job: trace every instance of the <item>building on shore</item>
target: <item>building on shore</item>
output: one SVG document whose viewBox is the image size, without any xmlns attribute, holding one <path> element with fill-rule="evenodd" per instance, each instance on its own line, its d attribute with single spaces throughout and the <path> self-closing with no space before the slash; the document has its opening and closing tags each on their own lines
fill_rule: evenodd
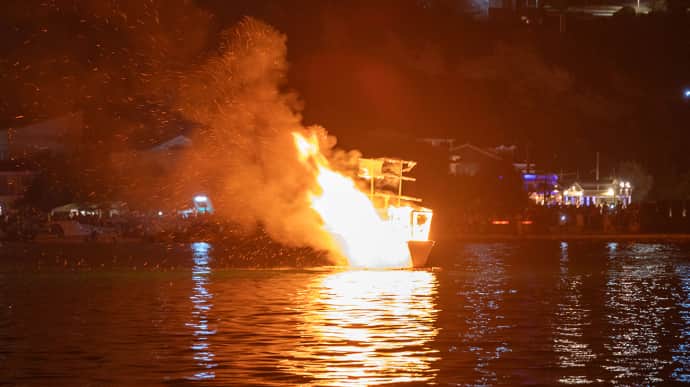
<svg viewBox="0 0 690 387">
<path fill-rule="evenodd" d="M 35 169 L 31 168 L 26 164 L 12 160 L 0 160 L 0 216 L 6 215 L 8 209 L 12 207 L 19 199 L 23 198 L 36 174 Z"/>
<path fill-rule="evenodd" d="M 584 206 L 617 206 L 628 207 L 632 202 L 632 194 L 633 188 L 630 182 L 619 179 L 613 179 L 599 182 L 593 181 L 572 182 L 563 192 L 563 204 L 567 205 Z"/>
<path fill-rule="evenodd" d="M 68 153 L 78 146 L 81 140 L 82 132 L 84 125 L 83 115 L 80 113 L 73 113 L 58 117 L 35 122 L 25 126 L 17 128 L 7 128 L 3 130 L 3 134 L 6 138 L 4 144 L 6 153 L 8 158 L 17 159 L 23 159 L 28 158 L 37 153 L 47 153 L 57 154 Z"/>
<path fill-rule="evenodd" d="M 69 152 L 75 147 L 81 135 L 83 126 L 83 117 L 81 113 L 73 113 L 59 117 L 35 122 L 19 128 L 3 128 L 0 132 L 0 216 L 4 215 L 17 201 L 23 198 L 37 174 L 39 170 L 35 167 L 34 156 L 38 154 L 57 154 Z"/>
<path fill-rule="evenodd" d="M 523 188 L 527 193 L 530 200 L 539 205 L 561 205 L 563 198 L 559 184 L 559 176 L 554 173 L 537 173 L 536 171 L 532 173 L 522 173 Z"/>
<path fill-rule="evenodd" d="M 25 162 L 11 159 L 10 145 L 8 131 L 4 130 L 0 132 L 0 216 L 5 216 L 9 208 L 11 208 L 15 202 L 23 197 L 37 172 Z"/>
<path fill-rule="evenodd" d="M 474 176 L 487 171 L 505 171 L 506 165 L 521 176 L 523 189 L 530 201 L 536 205 L 551 206 L 618 206 L 627 207 L 632 203 L 633 189 L 631 182 L 618 178 L 611 178 L 599 181 L 593 180 L 568 179 L 564 182 L 563 176 L 574 176 L 574 173 L 563 175 L 546 170 L 539 170 L 536 164 L 528 161 L 516 161 L 515 157 L 517 149 L 514 145 L 489 148 L 484 148 L 468 143 L 460 145 L 455 145 L 457 141 L 453 138 L 425 138 L 418 140 L 448 152 L 448 171 L 450 176 Z"/>
<path fill-rule="evenodd" d="M 456 140 L 455 138 L 437 137 L 428 137 L 426 138 L 421 138 L 417 140 L 420 142 L 425 143 L 434 147 L 440 147 L 448 149 L 454 148 Z"/>
<path fill-rule="evenodd" d="M 449 173 L 454 176 L 464 175 L 465 176 L 475 176 L 483 169 L 506 163 L 506 161 L 499 155 L 489 150 L 467 143 L 449 148 Z"/>
</svg>

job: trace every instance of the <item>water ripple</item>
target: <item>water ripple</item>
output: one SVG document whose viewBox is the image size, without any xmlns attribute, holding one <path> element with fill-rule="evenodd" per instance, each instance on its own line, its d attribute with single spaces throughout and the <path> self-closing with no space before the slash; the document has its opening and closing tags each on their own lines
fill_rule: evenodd
<svg viewBox="0 0 690 387">
<path fill-rule="evenodd" d="M 607 384 L 630 385 L 664 385 L 690 382 L 690 245 L 679 243 L 649 243 L 574 241 L 463 244 L 437 260 L 443 269 L 431 271 L 347 271 L 335 268 L 253 270 L 218 267 L 218 250 L 203 242 L 187 246 L 186 264 L 170 270 L 135 270 L 130 266 L 78 272 L 69 267 L 49 271 L 12 271 L 13 265 L 0 267 L 0 381 L 13 385 L 41 386 L 120 385 L 224 386 L 229 385 L 370 385 L 377 384 L 504 385 Z M 147 261 L 150 268 L 170 258 L 165 248 L 156 253 L 150 245 L 133 261 Z M 92 254 L 108 254 L 102 250 L 92 250 Z M 28 261 L 23 268 L 38 266 Z"/>
</svg>

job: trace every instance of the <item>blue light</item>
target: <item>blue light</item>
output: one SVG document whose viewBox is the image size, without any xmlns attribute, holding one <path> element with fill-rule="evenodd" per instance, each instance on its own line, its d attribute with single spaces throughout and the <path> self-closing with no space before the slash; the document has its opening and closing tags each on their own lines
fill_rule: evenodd
<svg viewBox="0 0 690 387">
<path fill-rule="evenodd" d="M 547 181 L 552 184 L 556 184 L 558 180 L 558 175 L 554 174 L 523 174 L 523 180 L 528 181 L 538 180 L 541 181 Z"/>
<path fill-rule="evenodd" d="M 209 213 L 209 214 L 214 212 L 213 206 L 209 197 L 204 194 L 199 194 L 194 196 L 193 200 L 194 204 L 194 212 L 201 214 Z"/>
<path fill-rule="evenodd" d="M 684 97 L 686 98 L 690 98 L 690 88 L 686 88 L 683 93 Z"/>
</svg>

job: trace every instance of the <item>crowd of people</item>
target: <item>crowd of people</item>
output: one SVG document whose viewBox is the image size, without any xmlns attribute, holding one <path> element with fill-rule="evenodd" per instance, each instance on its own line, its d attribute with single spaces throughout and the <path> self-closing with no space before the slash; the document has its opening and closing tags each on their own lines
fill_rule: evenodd
<svg viewBox="0 0 690 387">
<path fill-rule="evenodd" d="M 575 232 L 580 233 L 584 232 L 595 233 L 635 233 L 640 231 L 640 217 L 639 206 L 635 205 L 625 207 L 620 206 L 561 206 L 547 207 L 543 206 L 532 209 L 535 229 L 548 232 Z"/>
<path fill-rule="evenodd" d="M 513 233 L 518 234 L 541 233 L 636 233 L 641 231 L 640 206 L 634 204 L 626 207 L 620 206 L 531 206 L 519 212 L 513 213 L 498 213 L 489 211 L 461 210 L 449 221 L 452 225 L 453 233 L 475 234 L 480 233 Z"/>
<path fill-rule="evenodd" d="M 690 218 L 684 205 L 679 207 L 671 204 L 635 203 L 628 206 L 530 206 L 521 211 L 503 212 L 462 208 L 451 213 L 443 213 L 434 223 L 434 234 L 449 237 L 477 234 L 616 234 L 653 233 L 690 233 Z M 148 241 L 169 241 L 176 242 L 206 240 L 240 240 L 243 233 L 235 223 L 208 214 L 187 217 L 176 215 L 163 216 L 159 213 L 144 213 L 130 212 L 125 215 L 105 216 L 78 213 L 65 216 L 57 216 L 35 211 L 25 211 L 3 215 L 0 219 L 0 240 L 31 240 L 47 236 L 61 238 L 70 237 L 70 231 L 63 229 L 66 223 L 77 223 L 92 230 L 84 238 L 89 240 L 102 239 L 116 240 L 133 239 Z"/>
</svg>

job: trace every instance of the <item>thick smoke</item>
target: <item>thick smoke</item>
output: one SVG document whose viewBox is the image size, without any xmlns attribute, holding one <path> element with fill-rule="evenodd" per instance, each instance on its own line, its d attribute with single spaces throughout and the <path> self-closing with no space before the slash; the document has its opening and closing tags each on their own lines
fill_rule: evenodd
<svg viewBox="0 0 690 387">
<path fill-rule="evenodd" d="M 296 94 L 283 91 L 288 66 L 286 59 L 286 37 L 267 24 L 251 18 L 245 18 L 234 28 L 224 34 L 224 43 L 219 54 L 211 57 L 196 70 L 184 76 L 177 91 L 177 105 L 186 118 L 200 124 L 201 128 L 195 136 L 193 149 L 183 161 L 180 170 L 186 180 L 178 192 L 183 197 L 191 197 L 193 187 L 204 187 L 214 200 L 219 215 L 249 227 L 260 225 L 276 240 L 293 245 L 306 245 L 327 249 L 330 244 L 330 236 L 322 230 L 318 215 L 308 206 L 308 189 L 315 185 L 313 171 L 299 161 L 292 132 L 317 132 L 324 149 L 329 149 L 336 143 L 321 127 L 303 127 L 300 113 L 301 105 Z M 341 161 L 349 159 L 341 154 L 336 158 Z"/>
<path fill-rule="evenodd" d="M 239 223 L 247 228 L 263 227 L 272 237 L 283 243 L 327 249 L 331 244 L 318 216 L 309 206 L 307 193 L 314 183 L 313 170 L 299 163 L 291 132 L 318 132 L 325 150 L 329 151 L 336 142 L 321 128 L 304 126 L 301 121 L 301 102 L 296 94 L 284 90 L 287 74 L 286 37 L 269 25 L 255 19 L 245 18 L 232 28 L 222 32 L 218 50 L 218 29 L 222 22 L 195 2 L 186 0 L 119 1 L 109 2 L 90 0 L 76 2 L 59 0 L 29 4 L 19 1 L 10 2 L 1 18 L 5 22 L 0 31 L 8 35 L 9 45 L 0 47 L 7 58 L 0 60 L 0 86 L 17 94 L 0 100 L 0 113 L 17 119 L 12 126 L 20 126 L 22 117 L 51 117 L 76 112 L 83 114 L 85 122 L 82 141 L 89 143 L 76 158 L 74 175 L 61 178 L 78 186 L 73 198 L 46 204 L 46 209 L 75 200 L 100 200 L 93 192 L 103 192 L 103 200 L 125 200 L 134 209 L 161 209 L 167 211 L 189 206 L 192 195 L 202 192 L 209 194 L 221 219 Z M 193 140 L 193 146 L 185 152 L 156 153 L 150 151 L 152 147 L 179 134 L 184 127 Z M 345 166 L 353 155 L 330 152 L 334 163 Z M 82 166 L 87 166 L 97 172 L 87 174 Z"/>
</svg>

